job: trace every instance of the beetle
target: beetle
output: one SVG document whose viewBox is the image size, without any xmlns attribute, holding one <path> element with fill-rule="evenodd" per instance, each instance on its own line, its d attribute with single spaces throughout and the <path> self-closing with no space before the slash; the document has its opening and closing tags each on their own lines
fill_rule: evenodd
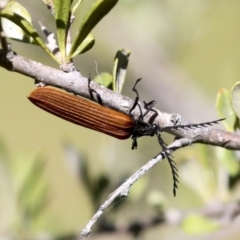
<svg viewBox="0 0 240 240">
<path fill-rule="evenodd" d="M 161 132 L 167 129 L 193 128 L 203 127 L 217 123 L 225 119 L 221 119 L 197 124 L 181 125 L 177 125 L 161 128 L 156 124 L 144 121 L 144 117 L 150 112 L 154 113 L 149 121 L 153 121 L 158 115 L 157 111 L 153 108 L 156 102 L 151 100 L 149 103 L 144 102 L 144 109 L 147 110 L 143 113 L 139 103 L 139 95 L 135 85 L 142 79 L 138 79 L 134 85 L 132 90 L 136 93 L 136 97 L 132 107 L 131 108 L 128 115 L 109 108 L 102 105 L 102 100 L 98 93 L 94 90 L 90 88 L 90 83 L 91 79 L 89 77 L 89 91 L 92 99 L 93 97 L 93 92 L 96 93 L 99 104 L 82 97 L 76 96 L 68 92 L 50 86 L 36 88 L 28 97 L 31 102 L 37 106 L 50 113 L 68 121 L 76 124 L 111 136 L 123 140 L 132 137 L 132 149 L 137 148 L 137 138 L 144 136 L 157 136 L 158 141 L 163 150 L 169 162 L 173 176 L 173 192 L 175 197 L 177 188 L 178 178 L 176 164 L 171 156 L 167 151 L 167 145 L 161 137 L 160 132 Z M 140 116 L 136 121 L 131 113 L 137 106 L 140 111 Z"/>
<path fill-rule="evenodd" d="M 44 110 L 57 116 L 68 121 L 87 128 L 106 134 L 119 139 L 125 139 L 129 138 L 132 134 L 132 130 L 135 124 L 134 120 L 130 116 L 98 104 L 85 98 L 79 97 L 62 90 L 55 88 L 46 86 L 48 87 L 44 87 L 36 88 L 27 98 L 33 103 Z"/>
</svg>

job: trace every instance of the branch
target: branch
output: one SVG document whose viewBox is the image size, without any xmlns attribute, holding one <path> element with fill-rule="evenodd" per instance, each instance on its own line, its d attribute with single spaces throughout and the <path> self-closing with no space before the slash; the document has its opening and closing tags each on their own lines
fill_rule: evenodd
<svg viewBox="0 0 240 240">
<path fill-rule="evenodd" d="M 17 72 L 34 79 L 38 82 L 40 82 L 46 85 L 54 86 L 60 88 L 77 95 L 87 98 L 91 100 L 91 97 L 89 93 L 88 82 L 87 78 L 82 76 L 79 71 L 76 70 L 68 73 L 61 71 L 31 60 L 16 54 L 17 53 L 9 52 L 5 57 L 3 50 L 0 50 L 0 66 L 10 71 Z M 188 129 L 175 129 L 167 130 L 167 132 L 181 138 L 191 139 L 191 143 L 201 143 L 224 147 L 225 148 L 235 150 L 240 150 L 240 135 L 236 133 L 230 133 L 222 130 L 209 128 Z M 133 100 L 127 97 L 99 85 L 92 81 L 90 86 L 99 93 L 103 101 L 103 105 L 121 112 L 128 114 L 130 109 L 133 104 Z M 153 122 L 162 128 L 174 125 L 177 117 L 179 125 L 185 125 L 190 123 L 177 114 L 170 114 L 161 112 L 157 109 L 158 115 Z M 137 107 L 132 113 L 134 118 L 138 119 L 140 113 Z M 148 113 L 144 120 L 148 122 L 152 115 L 152 114 Z"/>
<path fill-rule="evenodd" d="M 88 237 L 91 232 L 93 226 L 98 220 L 104 212 L 111 204 L 113 201 L 119 198 L 127 197 L 130 190 L 130 187 L 139 179 L 143 176 L 159 162 L 176 150 L 189 145 L 190 144 L 196 140 L 186 138 L 182 138 L 180 139 L 176 139 L 173 143 L 168 146 L 168 149 L 163 152 L 160 153 L 156 156 L 150 160 L 138 170 L 133 174 L 121 185 L 112 193 L 108 196 L 107 200 L 102 204 L 98 210 L 83 229 L 81 232 L 81 237 Z"/>
<path fill-rule="evenodd" d="M 103 213 L 114 200 L 118 198 L 127 197 L 131 186 L 140 178 L 153 167 L 159 162 L 165 158 L 165 156 L 162 152 L 155 157 L 149 161 L 131 176 L 119 187 L 112 193 L 111 193 L 106 201 L 101 205 L 99 209 L 94 215 L 90 221 L 87 224 L 82 231 L 81 234 L 82 237 L 87 237 L 90 233 L 93 226 Z"/>
<path fill-rule="evenodd" d="M 200 143 L 209 144 L 235 150 L 240 150 L 240 135 L 236 133 L 231 133 L 217 129 L 211 129 L 208 127 L 202 127 L 204 128 L 186 129 L 182 128 L 178 129 L 167 129 L 166 131 L 178 137 L 165 151 L 159 154 L 138 170 L 116 190 L 109 196 L 83 230 L 82 232 L 82 236 L 88 236 L 90 233 L 92 228 L 95 223 L 111 203 L 118 197 L 127 197 L 130 187 L 141 177 L 159 162 L 165 158 L 166 154 L 170 154 L 174 151 L 182 147 L 187 146 L 193 143 Z M 77 95 L 87 98 L 91 100 L 91 96 L 89 92 L 88 79 L 82 76 L 79 71 L 75 70 L 68 72 L 64 72 L 20 56 L 10 51 L 6 56 L 2 50 L 0 50 L 0 66 L 1 66 L 10 71 L 17 72 L 27 76 L 33 78 L 36 82 L 57 87 Z M 91 84 L 91 88 L 98 92 L 102 99 L 103 105 L 121 112 L 128 114 L 134 102 L 134 101 L 127 97 L 112 91 L 104 87 L 99 85 L 92 81 Z M 170 114 L 161 112 L 155 109 L 158 114 L 152 123 L 157 125 L 162 128 L 179 125 L 188 125 L 190 123 L 182 118 L 179 114 Z M 132 113 L 133 117 L 137 120 L 141 114 L 138 108 L 135 108 Z M 144 116 L 144 121 L 148 122 L 151 118 L 153 114 L 150 111 L 145 118 Z M 141 102 L 140 106 L 144 106 Z"/>
<path fill-rule="evenodd" d="M 151 169 L 159 162 L 163 160 L 166 156 L 170 154 L 174 151 L 178 149 L 189 145 L 189 139 L 185 139 L 184 138 L 176 140 L 173 143 L 168 146 L 168 149 L 163 152 L 160 153 L 156 156 L 150 160 L 138 170 L 133 174 L 121 185 L 112 193 L 111 193 L 106 201 L 101 205 L 99 209 L 94 215 L 92 218 L 83 229 L 81 233 L 82 238 L 83 237 L 87 237 L 90 233 L 93 226 L 103 213 L 111 204 L 114 200 L 118 198 L 127 197 L 131 186 Z"/>
</svg>

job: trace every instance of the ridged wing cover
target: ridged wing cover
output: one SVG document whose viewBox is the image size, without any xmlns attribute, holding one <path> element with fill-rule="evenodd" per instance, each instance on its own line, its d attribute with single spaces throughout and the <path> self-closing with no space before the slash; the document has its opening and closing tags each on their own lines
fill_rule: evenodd
<svg viewBox="0 0 240 240">
<path fill-rule="evenodd" d="M 106 134 L 119 139 L 127 139 L 132 135 L 132 131 L 135 124 L 134 120 L 129 116 L 120 112 L 111 109 L 100 105 L 94 102 L 81 97 L 76 96 L 67 92 L 56 88 L 50 87 L 41 87 L 36 89 L 30 94 L 28 98 L 32 103 L 46 111 L 68 121 L 87 128 Z"/>
</svg>

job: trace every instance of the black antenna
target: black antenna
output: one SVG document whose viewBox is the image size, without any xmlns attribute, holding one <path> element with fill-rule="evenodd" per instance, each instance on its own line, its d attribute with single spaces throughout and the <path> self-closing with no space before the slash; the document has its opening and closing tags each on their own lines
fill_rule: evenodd
<svg viewBox="0 0 240 240">
<path fill-rule="evenodd" d="M 157 102 L 153 100 L 148 103 L 144 102 L 144 109 L 147 110 L 143 113 L 139 103 L 138 102 L 140 98 L 138 92 L 136 88 L 137 83 L 142 79 L 140 78 L 135 83 L 132 90 L 136 93 L 136 97 L 132 107 L 129 112 L 132 117 L 132 112 L 138 105 L 139 111 L 140 109 L 140 114 L 139 118 L 135 121 L 135 125 L 133 129 L 132 136 L 132 150 L 138 147 L 137 140 L 138 138 L 144 136 L 157 136 L 158 141 L 165 155 L 168 160 L 172 172 L 173 178 L 173 193 L 176 197 L 176 191 L 178 187 L 178 171 L 176 166 L 176 162 L 173 160 L 173 156 L 171 154 L 171 149 L 168 149 L 166 144 L 162 138 L 159 132 L 166 130 L 177 129 L 189 129 L 205 127 L 210 126 L 213 124 L 217 124 L 221 121 L 225 120 L 225 118 L 208 122 L 200 123 L 196 124 L 178 125 L 161 128 L 157 124 L 152 124 L 154 120 L 157 116 L 158 112 L 153 108 L 156 103 Z M 144 122 L 144 118 L 150 111 L 154 113 L 148 122 Z"/>
</svg>

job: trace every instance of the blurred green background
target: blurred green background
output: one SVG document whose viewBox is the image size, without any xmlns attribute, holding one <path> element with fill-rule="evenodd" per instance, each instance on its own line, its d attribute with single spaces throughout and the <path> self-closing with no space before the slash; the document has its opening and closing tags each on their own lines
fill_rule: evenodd
<svg viewBox="0 0 240 240">
<path fill-rule="evenodd" d="M 135 95 L 131 90 L 137 78 L 142 77 L 143 81 L 137 86 L 142 100 L 150 101 L 154 99 L 157 101 L 156 108 L 169 113 L 175 112 L 192 122 L 210 121 L 218 118 L 215 106 L 215 100 L 218 90 L 223 87 L 230 89 L 234 83 L 240 79 L 240 13 L 240 2 L 236 0 L 180 0 L 147 0 L 121 0 L 93 31 L 96 43 L 92 50 L 74 59 L 75 65 L 85 77 L 90 73 L 95 74 L 95 60 L 99 72 L 106 71 L 111 72 L 115 54 L 121 47 L 131 51 L 126 83 L 122 93 L 134 99 Z M 45 233 L 55 236 L 60 236 L 78 232 L 91 217 L 94 209 L 85 186 L 69 168 L 71 148 L 76 149 L 87 162 L 93 179 L 103 173 L 111 179 L 112 186 L 117 186 L 123 180 L 161 150 L 155 138 L 139 139 L 139 147 L 137 151 L 131 151 L 131 140 L 121 141 L 67 122 L 38 109 L 28 101 L 27 96 L 35 88 L 33 79 L 0 69 L 1 78 L 0 99 L 1 103 L 0 114 L 0 129 L 2 156 L 0 184 L 0 231 L 3 235 L 10 232 L 14 229 L 25 234 L 22 228 L 18 226 L 20 213 L 15 209 L 18 204 L 16 193 L 20 179 L 25 179 L 26 169 L 34 162 L 39 161 L 44 164 L 41 177 L 27 190 L 35 192 L 37 187 L 48 190 L 39 191 L 47 193 L 47 201 L 41 212 L 28 222 L 25 230 L 32 236 Z M 203 191 L 202 198 L 183 181 L 186 164 L 180 172 L 180 184 L 176 199 L 172 195 L 172 178 L 168 163 L 164 161 L 147 174 L 133 189 L 121 212 L 111 216 L 117 222 L 129 222 L 152 214 L 153 209 L 148 198 L 153 191 L 157 191 L 163 195 L 166 200 L 166 208 L 176 208 L 185 210 L 201 207 L 210 202 L 217 196 L 222 201 L 229 199 L 226 195 L 216 194 L 215 190 L 209 191 L 209 185 Z M 50 30 L 54 31 L 55 27 L 51 13 L 41 1 L 23 1 L 19 1 L 31 13 L 34 25 L 40 33 L 39 20 Z M 192 146 L 174 153 L 175 159 L 179 166 L 185 160 L 202 161 L 204 151 L 210 152 L 206 161 L 210 161 L 210 165 L 215 165 L 218 160 L 212 148 L 204 148 L 200 146 Z M 11 41 L 13 50 L 19 54 L 53 67 L 59 67 L 38 47 Z M 144 234 L 143 239 L 151 239 L 161 235 L 166 239 L 172 239 L 177 233 L 178 239 L 195 239 L 195 236 L 188 236 L 180 230 L 171 228 L 166 230 L 156 228 L 151 232 Z M 85 1 L 81 10 L 77 12 L 72 33 L 76 31 L 84 12 L 95 1 Z M 217 239 L 238 239 L 235 224 L 226 235 L 220 233 Z M 166 136 L 167 142 L 171 141 L 172 137 Z M 201 181 L 192 175 L 196 182 Z M 197 239 L 209 239 L 205 236 Z M 211 180 L 214 186 L 214 175 Z M 37 199 L 42 197 L 36 193 Z M 111 214 L 111 208 L 106 214 Z M 104 195 L 109 194 L 112 189 Z"/>
</svg>

